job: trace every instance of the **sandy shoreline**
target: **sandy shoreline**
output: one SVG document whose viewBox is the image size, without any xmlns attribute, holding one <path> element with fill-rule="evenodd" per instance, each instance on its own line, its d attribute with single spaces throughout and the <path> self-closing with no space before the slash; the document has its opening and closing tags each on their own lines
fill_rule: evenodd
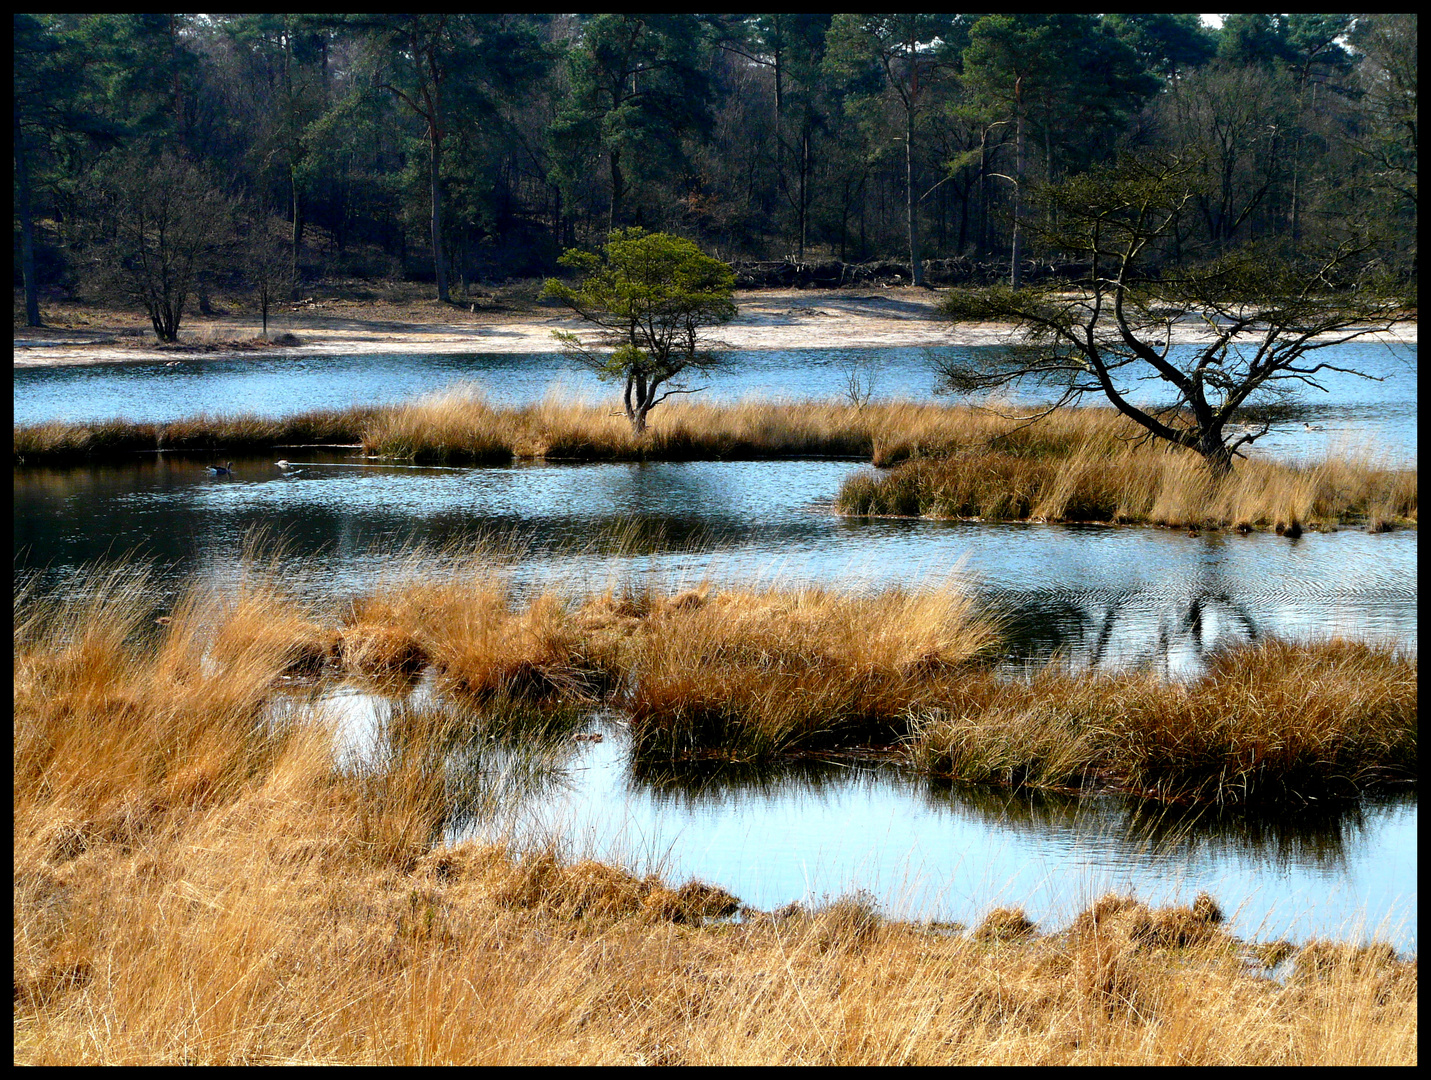
<svg viewBox="0 0 1431 1080">
<path fill-rule="evenodd" d="M 363 317 L 363 303 L 337 301 L 313 304 L 270 317 L 270 335 L 295 334 L 302 344 L 290 347 L 233 348 L 224 343 L 259 337 L 257 316 L 197 318 L 187 323 L 184 346 L 160 348 L 135 336 L 135 322 L 82 329 L 15 327 L 14 366 L 20 368 L 91 364 L 329 355 L 348 353 L 547 353 L 557 351 L 553 330 L 583 330 L 583 324 L 556 311 L 513 314 L 453 311 L 449 322 L 401 322 Z M 770 290 L 736 294 L 740 314 L 719 331 L 724 345 L 741 350 L 909 347 L 994 344 L 1007 341 L 1012 329 L 1005 324 L 949 324 L 934 313 L 940 294 L 926 290 L 883 290 Z M 1413 321 L 1392 334 L 1365 338 L 1415 345 L 1418 331 Z M 1191 344 L 1206 338 L 1206 331 L 1191 323 L 1176 339 Z"/>
</svg>

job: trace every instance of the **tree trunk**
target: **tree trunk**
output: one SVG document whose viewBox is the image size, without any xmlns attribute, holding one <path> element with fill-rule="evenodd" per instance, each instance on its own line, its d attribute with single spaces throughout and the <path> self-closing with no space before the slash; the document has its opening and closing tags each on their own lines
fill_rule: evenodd
<svg viewBox="0 0 1431 1080">
<path fill-rule="evenodd" d="M 802 155 L 799 176 L 799 218 L 798 261 L 804 263 L 807 230 L 809 147 L 809 131 L 807 127 L 802 130 Z"/>
<path fill-rule="evenodd" d="M 290 300 L 297 301 L 300 297 L 299 258 L 302 241 L 303 225 L 296 172 L 290 165 L 290 173 L 292 220 L 290 280 Z"/>
<path fill-rule="evenodd" d="M 1233 470 L 1233 460 L 1232 455 L 1225 444 L 1220 429 L 1206 429 L 1200 432 L 1198 444 L 1195 449 L 1206 461 L 1213 475 L 1220 479 L 1230 474 Z"/>
<path fill-rule="evenodd" d="M 1022 278 L 1021 266 L 1022 256 L 1022 232 L 1020 224 L 1022 186 L 1024 162 L 1024 119 L 1019 94 L 1018 83 L 1016 83 L 1016 122 L 1013 227 L 1011 243 L 1011 288 L 1015 290 L 1021 288 Z"/>
<path fill-rule="evenodd" d="M 433 254 L 438 296 L 439 301 L 445 303 L 449 301 L 449 293 L 441 239 L 441 201 L 440 182 L 441 138 L 435 126 L 429 129 L 431 155 L 431 196 L 432 212 L 431 227 Z"/>
<path fill-rule="evenodd" d="M 645 433 L 647 425 L 647 415 L 652 405 L 656 387 L 654 385 L 648 386 L 644 372 L 634 371 L 628 374 L 623 401 L 625 411 L 635 436 L 640 437 Z"/>
<path fill-rule="evenodd" d="M 151 322 L 161 343 L 173 343 L 177 341 L 179 327 L 181 320 L 183 302 L 172 297 L 152 300 L 150 306 Z"/>
<path fill-rule="evenodd" d="M 914 111 L 912 104 L 906 108 L 906 152 L 907 224 L 911 265 L 912 285 L 923 286 L 924 278 L 920 257 L 917 233 L 917 199 L 915 191 L 913 168 Z"/>
<path fill-rule="evenodd" d="M 613 231 L 619 226 L 621 219 L 621 205 L 623 200 L 625 184 L 623 175 L 620 165 L 621 154 L 619 149 L 613 148 L 609 154 L 611 181 L 611 205 L 609 226 L 608 231 Z"/>
<path fill-rule="evenodd" d="M 981 135 L 980 153 L 979 192 L 980 221 L 977 257 L 982 259 L 987 257 L 989 249 L 988 178 L 988 152 L 987 145 L 988 129 L 986 128 Z"/>
<path fill-rule="evenodd" d="M 37 327 L 42 325 L 39 314 L 28 164 L 24 146 L 18 96 L 14 101 L 14 117 L 13 138 L 18 204 L 18 209 L 21 221 L 22 245 L 22 272 L 24 287 L 27 325 Z"/>
</svg>

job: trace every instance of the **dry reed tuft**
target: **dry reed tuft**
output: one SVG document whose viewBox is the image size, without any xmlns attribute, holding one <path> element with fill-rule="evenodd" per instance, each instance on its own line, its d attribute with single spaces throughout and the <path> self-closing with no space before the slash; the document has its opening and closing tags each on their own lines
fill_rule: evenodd
<svg viewBox="0 0 1431 1080">
<path fill-rule="evenodd" d="M 460 556 L 450 552 L 436 556 L 448 563 L 447 569 L 415 579 L 395 580 L 354 601 L 346 618 L 345 640 L 352 640 L 355 667 L 364 659 L 371 667 L 386 659 L 388 667 L 414 668 L 430 662 L 448 688 L 482 703 L 494 699 L 580 703 L 599 695 L 606 675 L 597 661 L 588 660 L 580 623 L 571 616 L 566 601 L 552 593 L 542 593 L 520 604 L 510 588 L 500 559 L 481 553 Z M 423 554 L 412 554 L 404 562 L 409 571 L 423 561 Z M 358 656 L 360 646 L 368 648 L 368 657 Z"/>
<path fill-rule="evenodd" d="M 287 661 L 284 648 L 248 623 L 308 615 L 271 589 L 219 604 L 198 593 L 155 632 L 140 576 L 94 576 L 79 601 L 47 603 L 23 593 L 16 604 L 14 665 L 14 1059 L 21 1064 L 905 1064 L 1413 1064 L 1417 1053 L 1416 965 L 1380 948 L 1320 959 L 1328 950 L 1304 949 L 1306 975 L 1280 984 L 1250 976 L 1230 949 L 1137 928 L 1214 923 L 1210 902 L 1167 916 L 1130 900 L 1094 905 L 1099 933 L 1045 934 L 998 946 L 880 918 L 867 897 L 837 901 L 804 918 L 725 920 L 736 898 L 696 881 L 679 888 L 615 867 L 478 843 L 440 848 L 447 752 L 462 734 L 460 718 L 417 708 L 393 716 L 384 753 L 362 768 L 339 767 L 332 728 L 318 720 L 277 723 L 263 709 Z M 212 652 L 216 635 L 249 644 L 221 664 Z M 675 609 L 681 618 L 719 606 L 718 597 Z"/>
<path fill-rule="evenodd" d="M 99 459 L 130 456 L 137 452 L 167 451 L 257 453 L 278 445 L 357 444 L 364 430 L 382 414 L 381 408 L 355 406 L 343 409 L 313 410 L 283 418 L 262 417 L 251 414 L 204 414 L 163 423 L 134 423 L 120 419 L 80 422 L 52 422 L 14 427 L 14 461 L 36 463 L 82 459 Z"/>
<path fill-rule="evenodd" d="M 884 475 L 856 474 L 846 481 L 835 504 L 843 513 L 999 520 L 1091 521 L 1219 528 L 1274 529 L 1281 535 L 1307 527 L 1366 522 L 1379 529 L 1417 520 L 1416 470 L 1393 468 L 1354 448 L 1337 448 L 1319 463 L 1296 465 L 1258 457 L 1239 463 L 1230 475 L 1216 479 L 1194 452 L 1137 442 L 1137 429 L 1107 409 L 1077 409 L 1057 413 L 1032 426 L 944 456 L 923 457 L 903 463 Z"/>
<path fill-rule="evenodd" d="M 1272 639 L 1214 656 L 1205 675 L 1187 687 L 1145 673 L 1077 677 L 1050 668 L 1029 682 L 983 687 L 980 701 L 954 699 L 914 718 L 914 757 L 929 772 L 974 781 L 1045 787 L 1111 787 L 1170 802 L 1242 802 L 1349 796 L 1383 785 L 1416 782 L 1417 662 L 1393 648 L 1340 640 L 1303 644 Z"/>
<path fill-rule="evenodd" d="M 1036 924 L 1029 920 L 1021 907 L 1000 907 L 990 911 L 974 931 L 974 936 L 977 940 L 1004 942 L 1022 939 L 1033 935 L 1036 931 Z"/>
<path fill-rule="evenodd" d="M 629 651 L 634 683 L 627 700 L 635 745 L 641 755 L 673 756 L 710 751 L 746 760 L 795 751 L 856 743 L 889 744 L 905 734 L 904 714 L 956 678 L 997 639 L 993 623 L 978 613 L 968 595 L 953 584 L 925 591 L 890 590 L 865 597 L 820 589 L 727 591 L 704 601 L 688 600 L 662 603 L 645 620 Z"/>
</svg>

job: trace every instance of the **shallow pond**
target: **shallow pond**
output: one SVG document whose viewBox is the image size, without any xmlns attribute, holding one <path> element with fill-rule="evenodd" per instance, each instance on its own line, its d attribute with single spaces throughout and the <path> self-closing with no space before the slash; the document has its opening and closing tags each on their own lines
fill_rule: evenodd
<svg viewBox="0 0 1431 1080">
<path fill-rule="evenodd" d="M 447 838 L 515 839 L 522 845 L 555 838 L 569 856 L 589 856 L 681 882 L 693 876 L 719 884 L 753 907 L 770 910 L 794 901 L 810 904 L 858 892 L 873 898 L 887 915 L 974 924 L 993 906 L 1017 904 L 1046 929 L 1062 927 L 1105 891 L 1131 892 L 1153 903 L 1187 903 L 1205 889 L 1223 905 L 1235 934 L 1256 940 L 1379 937 L 1413 953 L 1416 949 L 1417 802 L 1413 794 L 1271 818 L 1234 812 L 1171 810 L 1117 795 L 1086 798 L 1013 792 L 932 781 L 892 762 L 859 758 L 811 759 L 771 766 L 689 765 L 676 772 L 633 763 L 619 719 L 592 715 L 584 729 L 604 740 L 567 742 L 533 760 L 486 743 L 467 763 L 483 771 L 483 792 L 501 788 L 502 814 L 458 818 Z M 324 708 L 338 717 L 350 760 L 371 753 L 392 703 L 354 688 L 328 698 Z"/>
<path fill-rule="evenodd" d="M 344 598 L 393 572 L 392 551 L 499 535 L 525 552 L 510 568 L 515 590 L 551 587 L 575 594 L 650 577 L 671 588 L 700 582 L 817 582 L 845 588 L 927 584 L 955 573 L 1007 622 L 1009 667 L 1059 655 L 1078 668 L 1152 664 L 1175 678 L 1195 676 L 1208 650 L 1274 633 L 1307 639 L 1349 634 L 1417 648 L 1416 532 L 1370 535 L 1354 530 L 1287 538 L 1133 528 L 840 519 L 830 509 L 835 492 L 859 462 L 826 460 L 430 468 L 369 463 L 344 452 L 284 451 L 295 466 L 280 471 L 269 458 L 237 461 L 233 477 L 210 477 L 198 458 L 148 455 L 119 466 L 14 469 L 15 577 L 38 574 L 44 589 L 64 589 L 80 564 L 132 554 L 156 561 L 161 589 L 194 575 L 221 583 L 237 579 L 244 540 L 260 529 L 285 541 L 289 581 L 318 599 Z M 1032 917 L 1056 926 L 1105 888 L 1126 887 L 1153 901 L 1211 890 L 1248 933 L 1347 934 L 1358 913 L 1404 947 L 1415 948 L 1416 797 L 1283 822 L 1147 820 L 1141 807 L 1118 799 L 1035 799 L 935 786 L 886 762 L 813 763 L 756 776 L 724 773 L 676 778 L 634 774 L 615 726 L 602 744 L 574 744 L 550 780 L 521 801 L 526 832 L 567 837 L 574 848 L 714 881 L 759 908 L 867 888 L 889 912 L 970 921 L 995 902 L 1026 904 Z M 207 411 L 274 413 L 402 398 L 465 378 L 481 379 L 494 401 L 535 401 L 559 377 L 573 393 L 598 389 L 570 378 L 558 357 L 385 356 L 19 370 L 14 386 L 16 421 L 122 415 L 151 421 Z M 1286 426 L 1268 449 L 1313 455 L 1333 440 L 1376 443 L 1401 460 L 1416 458 L 1415 350 L 1363 346 L 1347 362 L 1385 365 L 1386 382 L 1337 381 L 1335 396 L 1310 395 L 1306 419 Z M 709 395 L 837 396 L 852 365 L 875 377 L 877 394 L 927 397 L 933 381 L 925 351 L 744 353 Z M 355 715 L 384 705 L 357 693 L 345 708 Z"/>
<path fill-rule="evenodd" d="M 1041 660 L 1057 650 L 1077 666 L 1155 662 L 1174 672 L 1194 673 L 1207 649 L 1271 634 L 1296 637 L 1357 636 L 1416 645 L 1416 543 L 1414 530 L 1372 536 L 1354 529 L 1296 538 L 1140 528 L 845 519 L 831 513 L 831 498 L 856 463 L 835 461 L 542 465 L 478 468 L 401 468 L 312 453 L 286 472 L 260 460 L 239 461 L 233 477 L 212 478 L 191 460 L 148 457 L 124 466 L 16 469 L 13 477 L 15 571 L 38 571 L 47 587 L 60 587 L 82 563 L 134 553 L 157 561 L 164 579 L 237 577 L 245 538 L 260 529 L 283 539 L 295 581 L 315 596 L 350 595 L 393 571 L 389 553 L 417 544 L 437 546 L 478 535 L 507 536 L 529 552 L 512 570 L 515 585 L 579 593 L 650 578 L 672 589 L 701 582 L 821 582 L 850 588 L 928 584 L 956 573 L 1008 622 L 1011 660 Z"/>
</svg>

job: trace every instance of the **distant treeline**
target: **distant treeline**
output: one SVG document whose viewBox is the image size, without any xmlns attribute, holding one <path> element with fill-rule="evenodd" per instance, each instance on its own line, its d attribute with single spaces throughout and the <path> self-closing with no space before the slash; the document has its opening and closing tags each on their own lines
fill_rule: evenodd
<svg viewBox="0 0 1431 1080">
<path fill-rule="evenodd" d="M 633 225 L 685 235 L 740 268 L 748 283 L 843 284 L 898 280 L 927 269 L 931 283 L 984 283 L 1010 260 L 1015 212 L 1030 213 L 1029 192 L 1126 155 L 1177 155 L 1196 164 L 1197 182 L 1172 259 L 1253 243 L 1290 251 L 1327 240 L 1351 221 L 1376 223 L 1381 263 L 1414 275 L 1416 242 L 1416 15 L 1235 14 L 1214 30 L 1191 15 L 483 15 L 110 14 L 14 16 L 15 283 L 41 290 L 136 293 L 134 263 L 150 259 L 157 229 L 189 237 L 176 265 L 188 290 L 250 286 L 283 298 L 309 280 L 335 276 L 431 280 L 442 299 L 476 282 L 552 273 L 563 248 L 598 243 L 613 226 Z"/>
</svg>

